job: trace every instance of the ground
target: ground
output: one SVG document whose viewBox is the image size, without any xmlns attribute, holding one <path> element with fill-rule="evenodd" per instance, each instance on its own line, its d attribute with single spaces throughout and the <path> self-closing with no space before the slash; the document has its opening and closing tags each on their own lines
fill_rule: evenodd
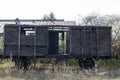
<svg viewBox="0 0 120 80">
<path fill-rule="evenodd" d="M 87 70 L 78 68 L 77 66 L 66 66 L 54 65 L 52 68 L 48 67 L 46 69 L 40 68 L 25 70 L 15 68 L 14 63 L 10 60 L 6 60 L 6 62 L 5 63 L 1 63 L 0 66 L 0 80 L 120 80 L 120 68 L 106 67 L 97 67 L 91 70 L 92 69 Z M 47 64 L 46 66 L 48 66 Z"/>
</svg>

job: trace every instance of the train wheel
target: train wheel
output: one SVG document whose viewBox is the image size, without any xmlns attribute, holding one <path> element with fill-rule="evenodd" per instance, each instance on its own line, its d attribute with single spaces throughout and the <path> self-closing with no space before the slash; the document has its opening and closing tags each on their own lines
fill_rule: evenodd
<svg viewBox="0 0 120 80">
<path fill-rule="evenodd" d="M 26 58 L 22 58 L 18 59 L 17 58 L 13 61 L 15 61 L 15 65 L 18 69 L 22 69 L 27 70 L 29 68 L 30 64 L 30 60 Z"/>
<path fill-rule="evenodd" d="M 89 69 L 93 69 L 91 68 L 95 67 L 95 61 L 94 60 L 90 58 L 91 59 L 79 59 L 78 62 L 80 68 Z"/>
</svg>

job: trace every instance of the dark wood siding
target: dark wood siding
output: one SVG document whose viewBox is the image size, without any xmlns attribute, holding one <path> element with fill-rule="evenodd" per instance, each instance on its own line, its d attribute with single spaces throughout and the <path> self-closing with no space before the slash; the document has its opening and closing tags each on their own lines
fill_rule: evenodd
<svg viewBox="0 0 120 80">
<path fill-rule="evenodd" d="M 4 39 L 5 37 L 5 44 L 8 45 L 17 45 L 18 43 L 18 34 L 19 30 L 18 27 L 14 26 L 9 26 L 11 27 L 7 26 L 6 26 L 4 30 L 5 34 L 4 32 L 5 36 Z"/>
<path fill-rule="evenodd" d="M 10 54 L 16 56 L 18 53 L 18 34 L 19 30 L 18 27 L 14 26 L 6 26 L 4 29 L 4 53 L 6 54 L 3 54 L 9 56 Z"/>
<path fill-rule="evenodd" d="M 70 31 L 71 38 L 69 39 L 71 39 L 70 42 L 70 47 L 71 51 L 70 49 L 72 55 L 78 55 L 86 57 L 94 57 L 92 56 L 96 57 L 107 56 L 111 56 L 111 28 L 109 27 L 72 27 Z"/>
<path fill-rule="evenodd" d="M 54 31 L 49 31 L 49 54 L 58 54 L 58 32 Z"/>
<path fill-rule="evenodd" d="M 4 33 L 5 31 L 4 35 L 5 33 L 4 38 L 4 56 L 10 56 L 11 53 L 17 56 L 19 55 L 20 56 L 37 56 L 44 55 L 48 54 L 48 39 L 49 41 L 48 37 L 49 39 L 48 34 L 48 28 L 46 27 L 33 26 L 27 25 L 8 25 L 4 27 Z M 27 35 L 24 29 L 25 28 L 33 28 L 33 31 L 35 31 L 34 35 Z"/>
<path fill-rule="evenodd" d="M 82 42 L 82 36 L 83 38 L 82 34 L 82 30 L 80 29 L 72 29 L 70 33 L 70 42 L 71 40 L 70 45 L 70 50 L 71 54 L 77 54 L 82 55 L 83 49 L 82 51 L 83 46 L 82 48 L 83 43 Z"/>
<path fill-rule="evenodd" d="M 91 51 L 91 56 L 97 56 L 97 51 L 98 53 L 97 48 L 97 36 L 98 38 L 97 33 L 97 28 L 95 27 L 93 28 L 91 28 L 91 49 L 90 47 Z"/>
<path fill-rule="evenodd" d="M 4 30 L 4 54 L 5 56 L 9 56 L 10 54 L 14 55 L 27 56 L 43 56 L 48 55 L 55 54 L 53 55 L 57 54 L 59 49 L 58 44 L 58 32 L 53 30 L 49 30 L 48 32 L 48 26 L 51 26 L 49 25 L 44 26 L 26 25 L 5 25 Z M 67 51 L 65 52 L 70 53 L 70 55 L 74 55 L 72 57 L 75 55 L 82 57 L 96 57 L 107 56 L 111 56 L 111 27 L 107 27 L 101 26 L 103 27 L 91 26 L 66 26 L 70 28 L 70 33 L 68 30 L 69 36 L 67 33 L 66 42 L 67 40 L 66 44 L 67 48 L 66 49 Z M 28 29 L 27 28 L 31 28 L 29 29 L 35 31 L 35 33 L 31 35 L 27 35 L 25 31 L 24 30 Z M 58 26 L 56 25 L 57 26 L 52 26 L 54 27 Z M 26 29 L 22 29 L 25 28 L 26 28 Z M 49 54 L 48 53 L 49 51 Z"/>
<path fill-rule="evenodd" d="M 48 27 L 37 27 L 36 30 L 36 54 L 37 56 L 42 55 L 47 55 L 48 53 L 48 44 L 49 40 L 48 33 Z"/>
<path fill-rule="evenodd" d="M 111 41 L 111 32 L 110 28 L 99 28 L 98 31 L 98 56 L 110 56 L 111 50 L 110 51 L 111 48 L 110 47 L 111 43 L 110 45 Z"/>
</svg>

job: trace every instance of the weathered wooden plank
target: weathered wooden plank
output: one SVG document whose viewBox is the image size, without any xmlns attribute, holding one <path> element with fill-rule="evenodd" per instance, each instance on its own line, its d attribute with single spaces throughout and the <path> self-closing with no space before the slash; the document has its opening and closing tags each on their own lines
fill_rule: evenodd
<svg viewBox="0 0 120 80">
<path fill-rule="evenodd" d="M 97 56 L 97 37 L 96 28 L 91 28 L 91 56 Z"/>
<path fill-rule="evenodd" d="M 20 56 L 33 56 L 34 54 L 34 46 L 26 45 L 28 46 L 21 46 L 20 49 Z"/>
<path fill-rule="evenodd" d="M 19 44 L 24 45 L 34 45 L 35 40 L 35 36 L 29 36 L 21 35 L 20 39 L 21 37 L 20 41 L 22 42 Z"/>
<path fill-rule="evenodd" d="M 19 35 L 20 37 L 20 56 L 33 56 L 35 51 L 37 54 L 36 56 L 38 56 L 42 54 L 47 54 L 48 52 L 48 28 L 46 27 L 32 26 L 28 25 L 18 25 L 20 26 L 16 25 L 7 25 L 6 27 L 5 25 L 4 32 L 5 30 L 4 42 L 5 44 L 3 45 L 7 45 L 9 46 L 4 46 L 5 48 L 5 53 L 4 51 L 5 55 L 9 55 L 12 51 L 14 52 L 15 50 L 18 54 L 18 43 Z M 34 31 L 34 28 L 36 27 L 37 28 L 35 34 L 33 35 L 26 35 L 26 32 L 28 28 L 33 29 L 30 31 Z M 21 30 L 20 33 L 20 35 L 19 34 L 19 30 Z M 37 46 L 41 46 L 42 47 L 37 47 Z M 44 45 L 46 48 L 43 48 Z M 18 28 L 20 27 L 21 29 Z M 15 46 L 17 47 L 14 47 Z"/>
<path fill-rule="evenodd" d="M 37 56 L 41 55 L 45 55 L 48 54 L 48 44 L 49 40 L 48 33 L 48 27 L 37 27 L 36 30 L 36 54 Z"/>
<path fill-rule="evenodd" d="M 71 41 L 70 39 L 71 43 L 71 54 L 78 54 L 82 55 L 82 31 L 79 29 L 74 29 L 76 30 L 72 30 L 70 34 L 71 36 Z"/>
<path fill-rule="evenodd" d="M 111 32 L 110 28 L 100 28 L 98 31 L 98 37 L 99 35 L 98 40 L 99 38 L 98 43 L 98 55 L 101 56 L 110 56 L 110 50 L 111 52 L 110 48 L 110 44 L 111 42 L 110 39 L 111 37 L 110 32 L 111 34 L 110 30 Z"/>
<path fill-rule="evenodd" d="M 5 27 L 4 34 L 5 34 L 4 39 L 4 43 L 7 45 L 17 45 L 18 43 L 18 27 Z"/>
<path fill-rule="evenodd" d="M 43 55 L 47 55 L 48 51 L 48 48 L 45 46 L 36 46 L 36 55 L 38 56 Z"/>
<path fill-rule="evenodd" d="M 110 53 L 111 49 L 111 38 L 110 40 L 111 36 L 111 28 L 109 27 L 87 27 L 88 28 L 84 27 L 74 27 L 76 28 L 72 28 L 70 34 L 71 32 L 71 45 L 70 43 L 71 50 L 71 54 L 76 55 L 74 54 L 78 54 L 82 56 L 87 57 L 87 56 L 90 57 L 97 56 L 95 57 L 106 56 L 110 56 L 111 52 Z M 98 28 L 98 35 L 97 32 L 97 28 Z"/>
<path fill-rule="evenodd" d="M 4 55 L 8 56 L 12 55 L 10 56 L 17 56 L 18 52 L 18 46 L 14 45 L 5 45 L 4 48 Z"/>
<path fill-rule="evenodd" d="M 46 27 L 37 27 L 36 32 L 36 43 L 37 45 L 41 45 L 48 46 L 48 40 L 49 42 L 48 37 L 48 28 Z"/>
</svg>

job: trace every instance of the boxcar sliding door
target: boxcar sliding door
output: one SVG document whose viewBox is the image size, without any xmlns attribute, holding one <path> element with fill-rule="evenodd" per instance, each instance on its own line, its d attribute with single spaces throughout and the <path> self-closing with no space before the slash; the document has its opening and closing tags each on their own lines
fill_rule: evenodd
<svg viewBox="0 0 120 80">
<path fill-rule="evenodd" d="M 82 57 L 90 58 L 95 57 L 107 58 L 112 56 L 111 53 L 111 45 L 112 47 L 111 40 L 111 27 L 99 26 L 101 27 L 93 26 L 95 27 L 91 26 L 80 26 L 78 27 L 72 27 L 70 30 L 70 51 L 72 55 L 76 55 Z"/>
<path fill-rule="evenodd" d="M 85 56 L 90 56 L 91 52 L 91 28 L 87 27 L 88 28 L 78 27 L 74 27 L 70 29 L 70 50 L 72 51 L 70 51 L 72 55 L 79 55 L 80 57 Z"/>
</svg>

